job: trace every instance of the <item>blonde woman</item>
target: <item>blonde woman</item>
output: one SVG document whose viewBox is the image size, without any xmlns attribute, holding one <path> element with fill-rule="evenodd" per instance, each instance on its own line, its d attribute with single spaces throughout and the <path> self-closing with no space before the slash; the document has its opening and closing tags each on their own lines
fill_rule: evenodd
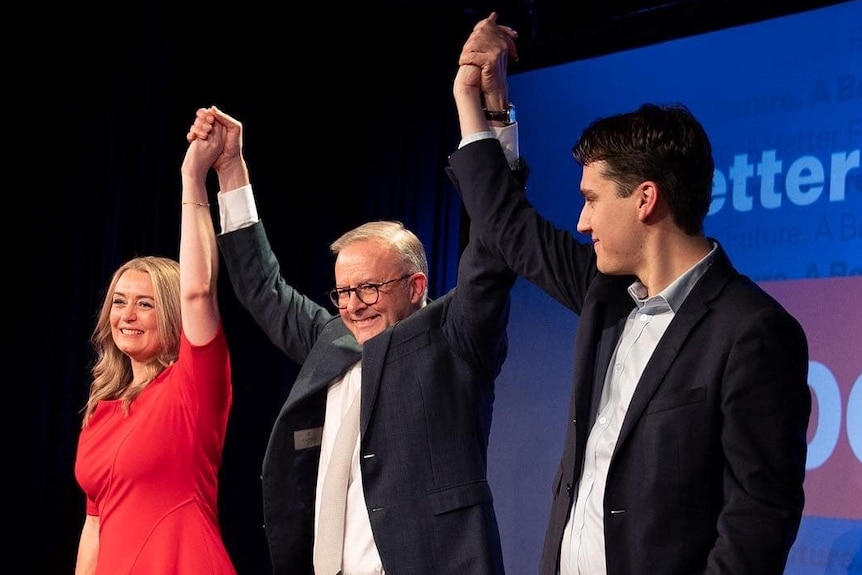
<svg viewBox="0 0 862 575">
<path fill-rule="evenodd" d="M 223 132 L 215 129 L 213 138 L 191 142 L 182 165 L 181 233 L 179 260 L 153 256 L 133 258 L 119 267 L 109 283 L 92 338 L 95 355 L 90 393 L 84 412 L 74 474 L 86 495 L 86 513 L 78 550 L 76 575 L 174 574 L 181 575 L 235 575 L 236 571 L 221 538 L 217 505 L 218 478 L 228 416 L 232 400 L 230 359 L 220 318 L 216 294 L 218 263 L 214 231 L 207 200 L 206 174 L 223 148 Z"/>
</svg>

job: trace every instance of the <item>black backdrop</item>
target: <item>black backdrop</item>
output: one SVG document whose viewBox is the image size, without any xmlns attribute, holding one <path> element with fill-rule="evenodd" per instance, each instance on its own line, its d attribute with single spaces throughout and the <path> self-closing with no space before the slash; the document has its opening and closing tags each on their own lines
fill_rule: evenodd
<svg viewBox="0 0 862 575">
<path fill-rule="evenodd" d="M 24 5 L 24 17 L 7 20 L 8 33 L 18 30 L 25 39 L 7 48 L 6 92 L 17 104 L 6 109 L 7 174 L 12 174 L 6 213 L 6 342 L 3 347 L 8 376 L 3 389 L 3 465 L 8 497 L 6 561 L 14 573 L 48 575 L 72 573 L 85 503 L 72 474 L 81 410 L 86 398 L 91 354 L 88 341 L 106 282 L 119 263 L 138 254 L 178 255 L 180 166 L 186 145 L 184 136 L 196 108 L 214 103 L 245 123 L 245 148 L 260 211 L 287 278 L 307 294 L 323 294 L 333 280 L 327 244 L 345 230 L 369 219 L 399 218 L 418 233 L 430 251 L 432 296 L 451 288 L 463 227 L 457 196 L 441 170 L 459 140 L 450 90 L 460 46 L 474 22 L 486 13 L 454 2 L 433 10 L 432 3 L 377 3 L 360 7 L 296 6 L 250 1 L 219 8 L 206 4 L 124 1 L 101 7 Z M 237 304 L 224 272 L 220 279 L 220 299 L 233 360 L 235 397 L 225 450 L 219 501 L 225 540 L 241 575 L 266 575 L 270 572 L 260 511 L 259 469 L 270 427 L 296 368 L 276 353 Z M 591 38 L 595 54 L 631 40 L 610 30 L 601 42 Z"/>
<path fill-rule="evenodd" d="M 5 275 L 16 296 L 7 365 L 20 367 L 7 386 L 15 401 L 4 400 L 4 466 L 12 482 L 11 549 L 24 560 L 14 573 L 71 574 L 84 513 L 84 499 L 72 475 L 81 410 L 86 399 L 91 352 L 88 341 L 105 286 L 116 266 L 131 256 L 145 254 L 178 255 L 180 166 L 186 146 L 185 134 L 197 108 L 214 104 L 244 122 L 245 151 L 262 216 L 287 278 L 322 302 L 333 280 L 328 244 L 345 230 L 369 219 L 400 219 L 417 232 L 429 248 L 432 294 L 436 296 L 455 282 L 449 270 L 459 250 L 459 203 L 442 170 L 447 153 L 458 143 L 450 88 L 457 54 L 466 32 L 459 21 L 440 20 L 440 13 L 392 21 L 385 30 L 381 12 L 368 20 L 341 8 L 239 5 L 224 13 L 200 3 L 199 15 L 179 13 L 165 3 L 121 2 L 98 13 L 45 14 L 53 19 L 29 54 L 39 60 L 27 84 L 31 124 L 18 145 L 24 182 L 13 190 L 21 206 L 8 248 L 23 264 Z M 269 431 L 296 368 L 277 353 L 236 302 L 224 270 L 220 278 L 220 300 L 233 360 L 235 400 L 230 420 L 221 479 L 220 508 L 225 540 L 240 573 L 252 575 L 270 572 L 260 511 L 260 466 Z M 51 47 L 48 54 L 35 49 L 39 41 Z M 21 292 L 31 304 L 19 308 Z"/>
</svg>

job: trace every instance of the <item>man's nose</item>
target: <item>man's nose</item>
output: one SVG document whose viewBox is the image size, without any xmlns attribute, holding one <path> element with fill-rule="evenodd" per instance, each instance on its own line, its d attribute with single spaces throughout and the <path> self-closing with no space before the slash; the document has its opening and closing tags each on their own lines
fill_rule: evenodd
<svg viewBox="0 0 862 575">
<path fill-rule="evenodd" d="M 582 234 L 590 232 L 591 230 L 589 222 L 589 218 L 586 216 L 585 209 L 582 209 L 579 216 L 576 226 L 577 231 Z"/>
<path fill-rule="evenodd" d="M 347 293 L 348 298 L 347 305 L 347 309 L 359 309 L 357 308 L 367 307 L 367 305 L 361 300 L 356 291 L 351 291 Z"/>
</svg>

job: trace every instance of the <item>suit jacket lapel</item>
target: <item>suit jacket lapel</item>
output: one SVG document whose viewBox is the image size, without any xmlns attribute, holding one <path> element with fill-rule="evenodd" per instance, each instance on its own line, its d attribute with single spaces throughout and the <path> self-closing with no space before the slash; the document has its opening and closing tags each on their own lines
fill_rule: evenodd
<svg viewBox="0 0 862 575">
<path fill-rule="evenodd" d="M 627 316 L 630 310 L 628 310 L 613 324 L 604 328 L 599 342 L 596 354 L 596 363 L 591 394 L 587 429 L 592 429 L 597 413 L 611 359 L 626 322 Z"/>
<path fill-rule="evenodd" d="M 646 366 L 631 400 L 617 443 L 617 450 L 639 420 L 689 336 L 701 320 L 709 311 L 709 303 L 716 298 L 735 271 L 720 247 L 713 263 L 696 284 L 676 314 Z"/>
<path fill-rule="evenodd" d="M 337 378 L 342 377 L 351 366 L 362 357 L 362 346 L 357 342 L 352 334 L 348 332 L 335 339 L 330 343 L 316 346 L 303 365 L 281 411 L 285 412 L 304 399 L 323 389 L 331 382 Z"/>
<path fill-rule="evenodd" d="M 646 366 L 634 392 L 621 429 L 617 444 L 617 450 L 639 420 L 691 332 L 707 312 L 706 306 L 699 302 L 695 309 L 691 309 L 686 313 L 678 313 L 674 318 Z"/>
<path fill-rule="evenodd" d="M 388 329 L 364 343 L 364 349 L 362 353 L 362 373 L 360 427 L 361 434 L 364 433 L 379 390 L 387 351 L 392 337 L 393 329 Z"/>
<path fill-rule="evenodd" d="M 597 309 L 584 309 L 582 317 L 594 317 L 598 321 L 593 329 L 595 334 L 592 339 L 597 341 L 593 357 L 594 364 L 589 397 L 576 397 L 576 405 L 589 406 L 586 414 L 580 412 L 579 417 L 586 415 L 587 429 L 591 429 L 596 417 L 609 365 L 627 318 L 635 304 L 625 291 L 627 286 L 634 278 L 618 276 L 614 277 L 604 276 L 601 285 L 597 290 L 598 295 L 593 304 Z"/>
</svg>

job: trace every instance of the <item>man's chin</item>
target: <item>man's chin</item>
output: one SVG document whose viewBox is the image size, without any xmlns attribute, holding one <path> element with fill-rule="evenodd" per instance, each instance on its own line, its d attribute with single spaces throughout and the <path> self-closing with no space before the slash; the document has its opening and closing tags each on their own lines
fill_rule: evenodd
<svg viewBox="0 0 862 575">
<path fill-rule="evenodd" d="M 358 343 L 363 344 L 368 340 L 380 334 L 386 327 L 382 325 L 381 318 L 377 317 L 370 320 L 366 320 L 352 323 L 352 331 Z"/>
</svg>

